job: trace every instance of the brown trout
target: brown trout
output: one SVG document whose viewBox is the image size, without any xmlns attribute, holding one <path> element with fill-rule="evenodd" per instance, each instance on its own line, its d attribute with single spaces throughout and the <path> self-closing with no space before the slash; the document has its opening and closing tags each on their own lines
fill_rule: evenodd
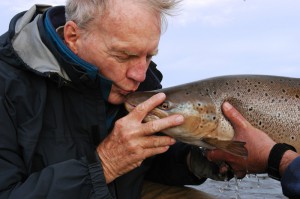
<svg viewBox="0 0 300 199">
<path fill-rule="evenodd" d="M 151 111 L 144 119 L 145 122 L 163 118 L 173 114 L 180 114 L 184 116 L 185 121 L 182 125 L 163 130 L 163 133 L 173 137 L 179 141 L 209 149 L 218 148 L 239 156 L 247 156 L 247 152 L 244 146 L 245 142 L 233 141 L 234 131 L 232 126 L 222 113 L 221 106 L 224 101 L 228 101 L 254 126 L 264 131 L 273 139 L 277 142 L 283 142 L 294 146 L 300 152 L 300 79 L 294 78 L 276 76 L 258 75 L 233 75 L 231 76 L 220 76 L 158 90 L 143 92 L 136 92 L 128 95 L 125 105 L 126 109 L 130 111 L 140 103 L 157 93 L 162 92 L 166 94 L 166 99 L 162 104 Z"/>
</svg>

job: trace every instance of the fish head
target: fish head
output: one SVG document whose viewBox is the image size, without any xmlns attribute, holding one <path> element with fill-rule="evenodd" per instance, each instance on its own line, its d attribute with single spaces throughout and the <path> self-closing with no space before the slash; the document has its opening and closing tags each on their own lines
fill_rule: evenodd
<svg viewBox="0 0 300 199">
<path fill-rule="evenodd" d="M 218 123 L 218 119 L 216 114 L 216 110 L 215 106 L 212 102 L 210 97 L 205 95 L 199 96 L 198 92 L 187 92 L 181 88 L 173 88 L 171 89 L 163 89 L 154 91 L 138 92 L 133 93 L 128 95 L 125 103 L 125 107 L 129 112 L 133 110 L 137 105 L 145 101 L 157 93 L 162 92 L 166 94 L 166 99 L 158 106 L 148 113 L 148 115 L 144 118 L 144 122 L 147 122 L 167 117 L 176 114 L 182 115 L 185 119 L 183 124 L 175 127 L 173 127 L 163 130 L 163 132 L 179 140 L 184 142 L 193 144 L 193 142 L 198 141 L 202 138 L 208 135 L 210 136 L 212 131 L 216 130 Z"/>
</svg>

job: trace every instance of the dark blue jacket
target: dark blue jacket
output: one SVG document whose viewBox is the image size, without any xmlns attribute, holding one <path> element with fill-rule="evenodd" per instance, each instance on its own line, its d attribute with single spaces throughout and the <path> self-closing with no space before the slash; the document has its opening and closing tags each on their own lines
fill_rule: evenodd
<svg viewBox="0 0 300 199">
<path fill-rule="evenodd" d="M 40 6 L 34 6 L 29 11 L 18 14 L 11 21 L 8 32 L 0 36 L 0 199 L 11 198 L 19 199 L 32 198 L 52 198 L 56 199 L 65 198 L 121 198 L 132 199 L 139 198 L 142 182 L 145 176 L 152 180 L 164 183 L 177 185 L 186 184 L 198 184 L 202 182 L 196 178 L 188 171 L 185 160 L 190 146 L 179 143 L 171 147 L 169 151 L 161 155 L 146 159 L 141 166 L 124 175 L 107 185 L 104 177 L 100 159 L 95 152 L 96 147 L 107 136 L 114 120 L 127 114 L 123 107 L 109 105 L 106 100 L 111 88 L 111 81 L 101 76 L 98 72 L 97 68 L 74 55 L 64 44 L 54 30 L 65 23 L 63 6 L 51 8 Z M 160 89 L 161 74 L 156 68 L 155 64 L 151 63 L 147 72 L 147 77 L 144 83 L 140 85 L 140 90 Z"/>
<path fill-rule="evenodd" d="M 300 198 L 300 157 L 298 157 L 289 165 L 284 174 L 281 180 L 281 183 L 284 195 L 289 197 L 290 198 Z"/>
</svg>

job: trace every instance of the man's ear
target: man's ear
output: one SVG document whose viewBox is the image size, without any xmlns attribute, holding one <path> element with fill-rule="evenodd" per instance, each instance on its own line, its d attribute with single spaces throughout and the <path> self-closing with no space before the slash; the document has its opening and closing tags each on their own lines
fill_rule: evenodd
<svg viewBox="0 0 300 199">
<path fill-rule="evenodd" d="M 67 46 L 76 54 L 78 54 L 77 45 L 78 40 L 80 36 L 78 27 L 76 23 L 72 21 L 69 21 L 65 24 L 64 29 L 64 39 Z"/>
</svg>

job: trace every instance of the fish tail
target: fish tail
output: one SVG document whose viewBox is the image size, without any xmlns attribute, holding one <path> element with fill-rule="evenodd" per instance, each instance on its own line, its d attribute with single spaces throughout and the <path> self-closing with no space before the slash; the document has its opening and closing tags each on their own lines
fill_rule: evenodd
<svg viewBox="0 0 300 199">
<path fill-rule="evenodd" d="M 248 152 L 246 148 L 245 147 L 246 142 L 239 141 L 235 141 L 229 140 L 228 141 L 224 140 L 220 140 L 208 138 L 204 139 L 203 140 L 203 141 L 217 148 L 225 151 L 229 153 L 234 155 L 239 156 L 246 158 L 248 156 Z"/>
</svg>

